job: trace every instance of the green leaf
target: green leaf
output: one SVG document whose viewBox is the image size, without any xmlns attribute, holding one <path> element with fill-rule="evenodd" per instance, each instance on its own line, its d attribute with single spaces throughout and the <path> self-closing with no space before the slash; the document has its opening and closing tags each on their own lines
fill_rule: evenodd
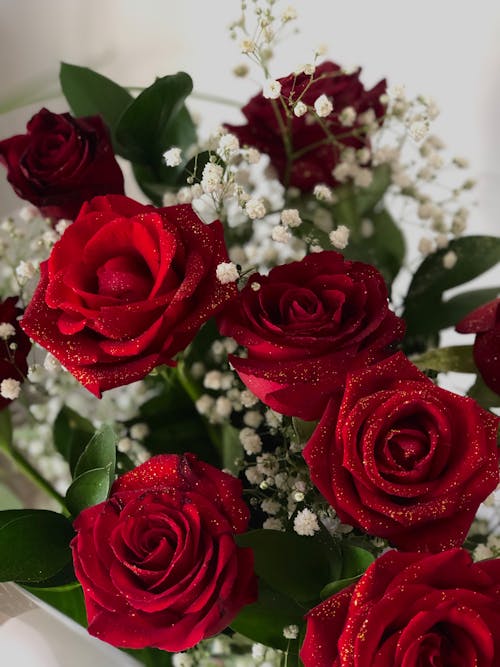
<svg viewBox="0 0 500 667">
<path fill-rule="evenodd" d="M 82 417 L 72 409 L 64 405 L 55 420 L 53 430 L 53 438 L 55 447 L 62 455 L 69 464 L 72 475 L 77 463 L 86 446 L 94 433 L 94 427 L 90 421 Z"/>
<path fill-rule="evenodd" d="M 342 564 L 341 577 L 343 579 L 357 576 L 364 573 L 368 567 L 375 559 L 374 555 L 370 552 L 363 548 L 344 543 L 341 547 L 342 553 Z"/>
<path fill-rule="evenodd" d="M 298 625 L 300 629 L 304 624 L 304 615 L 308 609 L 299 605 L 292 599 L 274 590 L 263 581 L 259 581 L 259 596 L 257 602 L 244 607 L 231 623 L 230 627 L 253 641 L 284 651 L 288 648 L 289 641 L 283 637 L 283 628 L 289 625 Z"/>
<path fill-rule="evenodd" d="M 5 485 L 0 483 L 0 510 L 13 509 L 23 509 L 23 504 L 20 499 L 16 496 L 10 488 Z"/>
<path fill-rule="evenodd" d="M 121 649 L 126 653 L 134 657 L 135 658 L 146 667 L 172 667 L 172 654 L 162 650 L 154 648 L 146 648 L 142 649 Z"/>
<path fill-rule="evenodd" d="M 124 149 L 124 156 L 133 162 L 152 166 L 160 164 L 163 152 L 171 146 L 173 137 L 186 137 L 190 134 L 186 127 L 189 123 L 185 112 L 180 114 L 185 99 L 192 90 L 192 80 L 187 74 L 181 72 L 160 78 L 142 92 L 129 106 L 122 115 L 116 129 L 116 138 Z M 182 131 L 175 125 L 176 121 L 183 127 Z"/>
<path fill-rule="evenodd" d="M 2 556 L 0 563 L 0 581 L 39 582 L 53 576 L 68 564 L 71 560 L 71 554 L 69 544 L 74 534 L 72 526 L 68 519 L 57 513 L 45 510 L 6 510 L 0 512 L 0 552 Z"/>
<path fill-rule="evenodd" d="M 119 151 L 114 135 L 119 119 L 125 110 L 133 101 L 132 95 L 126 90 L 108 78 L 88 68 L 73 65 L 66 63 L 61 63 L 60 74 L 60 81 L 62 90 L 75 116 L 87 116 L 100 114 L 109 128 L 115 146 L 115 150 Z"/>
<path fill-rule="evenodd" d="M 299 602 L 310 602 L 318 599 L 321 589 L 335 577 L 340 567 L 341 558 L 339 548 L 333 540 L 328 543 L 320 540 L 291 533 L 262 529 L 235 536 L 239 546 L 252 548 L 254 555 L 254 563 L 255 571 L 259 577 L 275 590 L 284 594 Z"/>
<path fill-rule="evenodd" d="M 494 300 L 500 293 L 500 286 L 497 287 L 473 290 L 461 293 L 443 302 L 439 310 L 435 313 L 434 322 L 435 330 L 441 330 L 455 325 L 468 314 L 480 306 Z"/>
<path fill-rule="evenodd" d="M 63 586 L 48 588 L 25 586 L 28 591 L 37 597 L 58 610 L 84 627 L 87 627 L 87 619 L 82 588 L 78 582 L 76 582 Z"/>
<path fill-rule="evenodd" d="M 103 468 L 108 471 L 109 479 L 109 486 L 110 488 L 114 480 L 116 461 L 116 451 L 117 437 L 115 432 L 112 427 L 105 425 L 98 431 L 94 435 L 86 446 L 77 463 L 75 469 L 75 477 L 79 477 L 86 472 L 94 469 Z"/>
<path fill-rule="evenodd" d="M 469 390 L 467 395 L 472 398 L 484 408 L 487 409 L 494 407 L 500 407 L 500 395 L 499 395 L 488 387 L 480 375 L 478 375 L 475 382 Z"/>
<path fill-rule="evenodd" d="M 328 584 L 322 589 L 321 594 L 321 599 L 326 599 L 339 592 L 345 588 L 356 582 L 360 579 L 361 575 L 357 575 L 352 577 L 340 579 L 335 581 Z"/>
<path fill-rule="evenodd" d="M 100 467 L 92 470 L 88 470 L 74 480 L 68 489 L 66 495 L 66 503 L 69 510 L 73 516 L 77 516 L 82 510 L 100 503 L 106 500 L 108 496 L 110 488 L 110 478 L 109 469 Z"/>
<path fill-rule="evenodd" d="M 309 440 L 317 426 L 318 421 L 305 421 L 296 417 L 292 417 L 292 424 L 296 438 L 297 438 L 297 442 L 302 444 L 307 442 Z"/>
<path fill-rule="evenodd" d="M 414 275 L 405 300 L 405 310 L 403 315 L 407 325 L 407 336 L 413 336 L 434 333 L 440 329 L 440 312 L 443 307 L 443 292 L 475 278 L 494 266 L 500 261 L 500 238 L 489 236 L 469 236 L 453 240 L 449 243 L 448 247 L 426 257 L 419 267 Z M 443 265 L 443 256 L 450 251 L 456 252 L 458 262 L 450 269 L 446 269 Z"/>
<path fill-rule="evenodd" d="M 411 360 L 416 366 L 422 370 L 428 369 L 440 372 L 447 372 L 452 371 L 466 373 L 476 373 L 477 369 L 474 363 L 471 344 L 462 346 L 455 346 L 433 349 L 427 351 L 417 357 L 413 357 Z"/>
<path fill-rule="evenodd" d="M 243 451 L 242 445 L 239 436 L 239 431 L 228 423 L 221 426 L 222 437 L 221 435 L 221 449 L 222 467 L 234 473 L 238 473 L 238 467 L 236 464 L 236 460 L 242 457 Z"/>
<path fill-rule="evenodd" d="M 10 412 L 8 408 L 4 408 L 0 413 L 0 448 L 8 452 L 11 448 L 12 444 L 12 433 L 13 433 L 11 416 Z"/>
</svg>

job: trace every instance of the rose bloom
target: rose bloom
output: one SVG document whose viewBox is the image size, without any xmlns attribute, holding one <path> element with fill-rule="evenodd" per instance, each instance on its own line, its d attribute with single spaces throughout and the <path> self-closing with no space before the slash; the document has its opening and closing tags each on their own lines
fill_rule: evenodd
<svg viewBox="0 0 500 667">
<path fill-rule="evenodd" d="M 437 551 L 460 545 L 466 536 L 479 505 L 496 487 L 499 482 L 497 436 L 499 419 L 469 398 L 463 397 L 436 386 L 401 353 L 375 365 L 349 374 L 340 407 L 336 399 L 331 400 L 303 453 L 313 482 L 337 512 L 341 521 L 388 540 L 402 550 Z"/>
<path fill-rule="evenodd" d="M 252 98 L 242 110 L 248 123 L 242 126 L 226 125 L 228 129 L 238 137 L 240 143 L 252 146 L 269 155 L 271 163 L 275 168 L 282 183 L 296 187 L 303 191 L 311 191 L 317 183 L 336 185 L 332 172 L 339 161 L 341 152 L 345 148 L 361 149 L 370 145 L 369 136 L 362 130 L 363 124 L 356 119 L 350 127 L 343 126 L 339 117 L 343 109 L 351 106 L 358 115 L 368 110 L 373 110 L 376 119 L 381 119 L 385 112 L 385 105 L 380 102 L 380 97 L 386 92 L 386 83 L 384 79 L 370 90 L 366 90 L 359 79 L 360 69 L 351 74 L 343 74 L 338 64 L 327 61 L 316 67 L 313 77 L 302 73 L 297 76 L 292 74 L 278 80 L 281 85 L 281 95 L 289 108 L 288 115 L 279 100 L 266 99 L 261 92 Z M 328 132 L 335 137 L 335 141 L 328 141 L 325 131 L 309 112 L 299 118 L 293 114 L 293 107 L 298 99 L 311 108 L 320 95 L 325 95 L 333 104 L 333 112 L 321 119 Z M 294 159 L 287 183 L 287 155 L 281 131 L 281 125 L 288 128 L 292 151 L 299 154 Z"/>
<path fill-rule="evenodd" d="M 473 355 L 475 363 L 485 382 L 493 391 L 500 395 L 500 297 L 478 308 L 468 315 L 457 324 L 456 330 L 461 333 L 476 333 L 473 349 Z"/>
<path fill-rule="evenodd" d="M 221 223 L 204 224 L 189 205 L 160 208 L 144 205 L 122 196 L 97 197 L 84 205 L 78 217 L 55 245 L 48 260 L 41 264 L 41 279 L 22 321 L 22 327 L 32 338 L 49 351 L 88 389 L 98 397 L 105 390 L 141 379 L 159 364 L 175 365 L 171 358 L 191 341 L 203 323 L 216 313 L 227 300 L 236 295 L 235 284 L 221 284 L 216 277 L 216 266 L 228 258 Z"/>
<path fill-rule="evenodd" d="M 0 383 L 5 380 L 12 379 L 22 383 L 28 371 L 27 356 L 30 350 L 31 346 L 29 339 L 20 327 L 17 318 L 22 313 L 21 309 L 16 307 L 17 297 L 9 297 L 0 303 Z M 11 401 L 7 398 L 0 395 L 0 410 L 4 409 Z M 11 349 L 11 345 L 15 345 L 15 349 Z"/>
<path fill-rule="evenodd" d="M 74 219 L 83 203 L 96 195 L 113 194 L 124 194 L 123 175 L 114 155 L 107 128 L 99 116 L 73 118 L 69 113 L 55 114 L 43 108 L 28 122 L 26 134 L 14 136 L 0 142 L 0 162 L 7 167 L 7 177 L 18 196 L 39 207 L 43 214 L 49 217 Z"/>
<path fill-rule="evenodd" d="M 251 549 L 236 547 L 233 534 L 244 532 L 248 527 L 249 511 L 242 499 L 242 486 L 238 480 L 189 454 L 183 455 L 158 455 L 115 481 L 109 500 L 82 511 L 73 524 L 77 533 L 71 544 L 76 575 L 83 587 L 90 633 L 115 646 L 132 648 L 155 647 L 169 651 L 181 651 L 223 630 L 243 606 L 256 601 L 257 589 Z"/>
<path fill-rule="evenodd" d="M 497 667 L 500 663 L 500 559 L 472 563 L 470 555 L 462 548 L 433 555 L 391 551 L 378 558 L 368 569 L 357 584 L 352 585 L 326 600 L 308 613 L 306 636 L 300 654 L 305 667 L 439 667 Z"/>
<path fill-rule="evenodd" d="M 246 386 L 266 404 L 278 412 L 313 421 L 321 416 L 330 395 L 342 386 L 347 370 L 374 362 L 392 353 L 390 346 L 403 337 L 404 322 L 389 310 L 387 288 L 381 275 L 374 267 L 360 262 L 346 261 L 341 254 L 333 251 L 309 254 L 302 260 L 274 268 L 268 275 L 252 274 L 237 300 L 228 305 L 219 318 L 219 326 L 222 334 L 233 337 L 239 344 L 248 348 L 248 358 L 230 357 L 231 362 Z"/>
</svg>

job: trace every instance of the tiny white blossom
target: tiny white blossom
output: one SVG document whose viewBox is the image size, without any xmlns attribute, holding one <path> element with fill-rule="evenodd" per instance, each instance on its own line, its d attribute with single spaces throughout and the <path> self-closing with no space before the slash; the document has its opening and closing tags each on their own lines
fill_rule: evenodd
<svg viewBox="0 0 500 667">
<path fill-rule="evenodd" d="M 253 220 L 263 218 L 266 214 L 266 209 L 264 203 L 261 199 L 256 198 L 252 198 L 247 201 L 245 206 L 245 210 L 249 218 Z"/>
<path fill-rule="evenodd" d="M 215 403 L 215 399 L 211 396 L 207 394 L 203 394 L 201 397 L 196 400 L 195 405 L 196 409 L 200 415 L 208 415 L 212 409 Z"/>
<path fill-rule="evenodd" d="M 288 639 L 292 640 L 297 638 L 299 633 L 299 627 L 296 625 L 290 625 L 283 628 L 283 636 L 287 639 Z"/>
<path fill-rule="evenodd" d="M 316 69 L 315 65 L 310 63 L 303 65 L 303 73 L 307 75 L 308 76 L 312 76 L 314 73 Z"/>
<path fill-rule="evenodd" d="M 181 204 L 191 203 L 193 198 L 192 189 L 188 185 L 184 187 L 180 188 L 177 194 L 177 202 Z"/>
<path fill-rule="evenodd" d="M 363 168 L 355 169 L 354 176 L 354 182 L 356 186 L 363 187 L 369 187 L 373 180 L 373 175 L 370 169 Z"/>
<path fill-rule="evenodd" d="M 492 551 L 489 547 L 484 544 L 478 544 L 474 549 L 473 554 L 473 558 L 475 562 L 479 561 L 489 559 L 493 557 L 494 555 Z"/>
<path fill-rule="evenodd" d="M 37 383 L 41 381 L 44 375 L 41 365 L 35 363 L 28 368 L 28 372 L 27 376 L 29 381 L 33 383 Z"/>
<path fill-rule="evenodd" d="M 180 148 L 175 146 L 173 146 L 163 153 L 163 158 L 165 163 L 167 167 L 175 167 L 181 164 L 182 160 L 182 152 Z"/>
<path fill-rule="evenodd" d="M 458 259 L 456 254 L 454 251 L 450 250 L 444 255 L 442 259 L 443 265 L 446 269 L 450 269 L 454 267 Z"/>
<path fill-rule="evenodd" d="M 283 225 L 290 227 L 298 227 L 302 222 L 299 213 L 298 209 L 284 209 L 281 213 L 280 219 Z"/>
<path fill-rule="evenodd" d="M 257 404 L 259 399 L 248 389 L 244 389 L 240 394 L 240 398 L 241 402 L 244 407 L 248 408 L 252 407 Z"/>
<path fill-rule="evenodd" d="M 314 187 L 313 194 L 319 201 L 324 201 L 328 203 L 332 203 L 334 201 L 333 194 L 330 188 L 326 185 L 322 184 L 319 184 Z"/>
<path fill-rule="evenodd" d="M 429 124 L 426 120 L 422 120 L 412 122 L 409 128 L 409 135 L 415 142 L 419 142 L 423 140 L 427 135 L 429 131 Z"/>
<path fill-rule="evenodd" d="M 436 240 L 436 246 L 438 249 L 442 249 L 447 247 L 449 243 L 449 241 L 448 236 L 444 233 L 442 233 L 437 235 Z"/>
<path fill-rule="evenodd" d="M 222 166 L 211 162 L 208 162 L 205 166 L 202 175 L 201 185 L 204 192 L 208 194 L 215 192 L 219 187 L 222 181 L 224 171 Z"/>
<path fill-rule="evenodd" d="M 282 13 L 281 18 L 282 21 L 285 22 L 291 21 L 297 19 L 297 13 L 296 9 L 292 6 L 287 6 Z"/>
<path fill-rule="evenodd" d="M 57 233 L 61 236 L 62 236 L 66 229 L 72 224 L 72 220 L 65 219 L 61 218 L 63 219 L 59 219 L 55 226 L 55 229 Z"/>
<path fill-rule="evenodd" d="M 272 239 L 276 242 L 285 244 L 289 242 L 291 238 L 291 235 L 287 228 L 283 225 L 278 225 L 272 229 L 271 235 Z"/>
<path fill-rule="evenodd" d="M 324 93 L 318 97 L 314 103 L 314 107 L 316 114 L 320 117 L 327 117 L 333 110 L 333 104 Z"/>
<path fill-rule="evenodd" d="M 239 439 L 245 451 L 248 455 L 259 454 L 262 450 L 262 441 L 260 437 L 253 428 L 245 427 L 240 431 L 239 435 Z"/>
<path fill-rule="evenodd" d="M 22 260 L 16 268 L 16 274 L 18 278 L 22 281 L 26 281 L 34 277 L 37 271 L 36 267 L 32 261 L 26 261 Z"/>
<path fill-rule="evenodd" d="M 205 375 L 203 384 L 205 388 L 215 390 L 221 389 L 222 375 L 221 371 L 215 370 L 211 370 Z"/>
<path fill-rule="evenodd" d="M 371 152 L 369 148 L 367 147 L 363 147 L 365 148 L 359 149 L 356 153 L 357 159 L 359 163 L 364 165 L 368 163 L 371 157 Z"/>
<path fill-rule="evenodd" d="M 269 517 L 263 522 L 262 527 L 267 530 L 275 530 L 282 531 L 283 529 L 283 524 L 281 520 L 274 517 Z"/>
<path fill-rule="evenodd" d="M 333 246 L 338 249 L 342 250 L 346 248 L 348 244 L 350 229 L 344 225 L 339 225 L 336 229 L 329 234 L 329 238 Z"/>
<path fill-rule="evenodd" d="M 307 107 L 302 101 L 299 101 L 294 105 L 293 112 L 296 117 L 302 117 L 307 111 Z"/>
<path fill-rule="evenodd" d="M 254 148 L 248 148 L 246 151 L 245 156 L 246 154 L 246 160 L 247 160 L 249 164 L 256 164 L 260 161 L 261 157 L 261 152 Z"/>
<path fill-rule="evenodd" d="M 320 530 L 316 514 L 315 514 L 306 507 L 298 512 L 294 520 L 294 530 L 298 535 L 307 536 L 313 536 L 315 532 Z"/>
<path fill-rule="evenodd" d="M 275 500 L 271 498 L 267 498 L 261 502 L 261 506 L 262 510 L 266 513 L 270 515 L 275 515 L 280 511 L 281 507 L 280 503 Z"/>
<path fill-rule="evenodd" d="M 266 651 L 267 651 L 267 647 L 262 644 L 257 643 L 252 645 L 252 651 L 251 649 L 252 658 L 255 660 L 261 661 L 264 659 Z"/>
<path fill-rule="evenodd" d="M 172 655 L 172 663 L 173 667 L 194 667 L 194 662 L 192 658 L 189 654 L 185 653 L 176 653 Z"/>
<path fill-rule="evenodd" d="M 255 43 L 253 40 L 246 38 L 241 41 L 240 46 L 241 52 L 244 54 L 249 54 L 254 52 L 256 47 Z"/>
<path fill-rule="evenodd" d="M 264 85 L 263 90 L 263 97 L 267 99 L 276 99 L 280 97 L 281 91 L 281 85 L 279 81 L 273 80 L 267 80 Z"/>
<path fill-rule="evenodd" d="M 134 442 L 131 438 L 125 437 L 120 439 L 117 443 L 117 447 L 120 452 L 128 453 L 134 446 Z"/>
<path fill-rule="evenodd" d="M 31 222 L 35 218 L 40 216 L 41 214 L 38 208 L 32 205 L 26 205 L 21 208 L 19 212 L 19 217 L 25 222 Z"/>
<path fill-rule="evenodd" d="M 219 396 L 216 400 L 215 405 L 215 410 L 216 414 L 223 418 L 229 417 L 233 409 L 233 406 L 231 402 L 227 397 L 223 396 Z"/>
<path fill-rule="evenodd" d="M 220 283 L 225 284 L 237 281 L 239 277 L 239 273 L 236 265 L 232 262 L 223 262 L 217 265 L 216 272 L 216 276 Z"/>
<path fill-rule="evenodd" d="M 167 207 L 176 205 L 178 203 L 177 196 L 175 193 L 169 192 L 167 192 L 163 194 L 162 198 L 162 202 L 163 206 Z"/>
<path fill-rule="evenodd" d="M 16 332 L 15 328 L 11 323 L 5 322 L 1 322 L 0 325 L 0 339 L 4 340 L 4 341 L 14 336 Z"/>
<path fill-rule="evenodd" d="M 21 384 L 18 380 L 11 378 L 5 378 L 0 384 L 0 394 L 4 399 L 11 400 L 18 398 L 20 391 Z"/>
<path fill-rule="evenodd" d="M 417 210 L 417 212 L 419 216 L 422 220 L 430 219 L 432 217 L 433 211 L 433 205 L 429 202 L 425 202 L 420 204 Z"/>
<path fill-rule="evenodd" d="M 356 111 L 353 106 L 348 106 L 341 111 L 339 115 L 339 119 L 342 125 L 347 127 L 351 127 L 354 123 L 356 119 Z"/>
<path fill-rule="evenodd" d="M 245 474 L 248 481 L 252 484 L 257 485 L 261 483 L 264 477 L 257 468 L 255 465 L 251 467 L 246 469 Z"/>
<path fill-rule="evenodd" d="M 274 411 L 275 410 L 268 409 L 265 414 L 265 420 L 269 427 L 273 428 L 277 428 L 281 423 L 283 419 L 282 415 Z"/>
<path fill-rule="evenodd" d="M 374 225 L 372 221 L 366 218 L 362 220 L 360 229 L 361 235 L 365 238 L 369 238 L 373 235 L 375 230 Z"/>
<path fill-rule="evenodd" d="M 467 168 L 469 165 L 469 161 L 465 158 L 460 156 L 456 156 L 458 157 L 453 158 L 453 164 L 459 168 Z"/>
<path fill-rule="evenodd" d="M 425 256 L 429 255 L 430 254 L 434 251 L 434 244 L 432 240 L 428 238 L 424 237 L 422 238 L 421 238 L 418 244 L 418 249 L 421 254 Z"/>
<path fill-rule="evenodd" d="M 239 141 L 237 137 L 233 134 L 227 133 L 220 138 L 217 150 L 217 153 L 222 157 L 233 155 L 239 150 Z"/>
<path fill-rule="evenodd" d="M 249 427 L 254 428 L 258 428 L 261 424 L 263 420 L 262 416 L 259 411 L 254 410 L 250 410 L 245 413 L 243 419 L 244 424 Z"/>
<path fill-rule="evenodd" d="M 61 367 L 60 363 L 52 354 L 48 353 L 45 358 L 44 361 L 43 365 L 45 369 L 46 370 L 50 372 L 55 372 L 61 369 Z"/>
<path fill-rule="evenodd" d="M 353 169 L 353 165 L 343 161 L 336 165 L 336 166 L 332 172 L 332 174 L 336 180 L 340 182 L 344 182 L 352 175 Z"/>
<path fill-rule="evenodd" d="M 137 423 L 132 425 L 130 429 L 130 434 L 133 439 L 140 441 L 142 441 L 150 432 L 149 426 L 145 423 Z"/>
<path fill-rule="evenodd" d="M 261 287 L 260 283 L 259 283 L 255 281 L 253 282 L 252 282 L 250 286 L 253 291 L 259 291 Z"/>
</svg>

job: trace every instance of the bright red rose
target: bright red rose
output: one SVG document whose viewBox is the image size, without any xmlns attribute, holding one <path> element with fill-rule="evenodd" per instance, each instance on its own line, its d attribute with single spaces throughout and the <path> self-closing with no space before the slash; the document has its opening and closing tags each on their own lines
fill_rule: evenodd
<svg viewBox="0 0 500 667">
<path fill-rule="evenodd" d="M 280 100 L 266 99 L 261 92 L 251 99 L 242 110 L 248 122 L 242 126 L 226 125 L 239 139 L 241 143 L 250 145 L 269 155 L 272 164 L 275 168 L 282 183 L 296 187 L 303 191 L 311 191 L 318 182 L 334 186 L 337 182 L 331 173 L 339 161 L 342 150 L 348 147 L 359 149 L 371 145 L 364 127 L 365 123 L 359 121 L 359 114 L 372 109 L 375 119 L 381 119 L 385 112 L 385 105 L 379 100 L 386 90 L 386 83 L 383 79 L 372 90 L 366 90 L 359 79 L 360 69 L 351 74 L 344 74 L 337 64 L 327 61 L 317 67 L 312 77 L 303 73 L 298 75 L 292 74 L 278 80 L 281 85 L 281 96 L 288 108 L 286 112 Z M 308 113 L 300 117 L 294 116 L 293 109 L 298 100 L 311 107 L 320 95 L 326 95 L 333 104 L 333 112 L 319 123 Z M 287 152 L 282 134 L 282 127 L 286 127 L 291 140 L 290 153 L 295 154 L 290 172 L 287 176 Z M 352 107 L 358 116 L 349 128 L 340 122 L 340 114 L 346 107 Z"/>
<path fill-rule="evenodd" d="M 462 544 L 479 505 L 496 487 L 499 481 L 497 437 L 499 418 L 480 407 L 472 399 L 460 396 L 438 387 L 414 366 L 401 352 L 388 359 L 368 368 L 348 374 L 341 405 L 334 397 L 330 402 L 303 453 L 309 467 L 312 481 L 337 512 L 341 520 L 374 535 L 388 539 L 401 550 L 438 551 Z"/>
<path fill-rule="evenodd" d="M 433 555 L 390 551 L 376 560 L 357 583 L 326 600 L 308 613 L 306 636 L 300 654 L 305 667 L 473 667 L 497 667 L 500 663 L 500 559 L 472 563 L 470 555 L 462 548 Z"/>
<path fill-rule="evenodd" d="M 73 524 L 78 534 L 71 542 L 75 571 L 83 589 L 90 633 L 115 646 L 132 648 L 155 647 L 169 651 L 181 651 L 223 630 L 243 606 L 255 601 L 257 593 L 251 549 L 237 547 L 233 535 L 247 530 L 249 511 L 242 499 L 242 486 L 238 480 L 209 465 L 196 460 L 194 454 L 157 456 L 116 480 L 108 501 L 82 511 Z"/>
<path fill-rule="evenodd" d="M 267 276 L 252 274 L 238 298 L 224 310 L 219 319 L 220 331 L 248 349 L 248 358 L 230 357 L 231 362 L 247 387 L 266 404 L 281 413 L 310 420 L 319 419 L 331 394 L 342 386 L 348 370 L 371 363 L 391 354 L 390 346 L 403 337 L 405 323 L 388 309 L 388 293 L 382 276 L 374 267 L 360 262 L 346 261 L 341 254 L 331 251 L 309 254 L 302 260 L 274 268 Z"/>
<path fill-rule="evenodd" d="M 473 349 L 473 354 L 476 365 L 487 386 L 500 395 L 500 297 L 476 309 L 457 324 L 456 330 L 461 333 L 476 333 Z"/>
<path fill-rule="evenodd" d="M 236 295 L 235 284 L 221 285 L 216 276 L 216 266 L 227 259 L 222 226 L 218 221 L 205 225 L 189 205 L 158 208 L 144 205 L 122 196 L 98 197 L 83 206 L 79 216 L 55 245 L 48 260 L 41 265 L 41 279 L 22 321 L 22 327 L 31 337 L 48 350 L 88 389 L 98 397 L 105 390 L 141 379 L 159 364 L 175 365 L 171 357 L 186 347 L 204 322 L 217 312 L 227 300 Z"/>
<path fill-rule="evenodd" d="M 17 195 L 37 206 L 48 217 L 74 219 L 83 203 L 96 195 L 123 194 L 124 190 L 123 175 L 114 155 L 107 128 L 99 116 L 74 118 L 69 113 L 55 114 L 43 108 L 28 122 L 26 134 L 14 136 L 0 142 L 0 162 L 8 168 L 7 177 Z"/>
<path fill-rule="evenodd" d="M 17 297 L 9 297 L 0 303 L 0 383 L 5 380 L 12 379 L 22 383 L 28 371 L 27 356 L 31 348 L 31 344 L 29 339 L 21 329 L 17 318 L 22 313 L 21 309 L 16 307 Z M 7 398 L 0 395 L 0 410 L 4 409 L 11 401 Z M 11 349 L 13 345 L 15 345 L 15 349 Z"/>
</svg>

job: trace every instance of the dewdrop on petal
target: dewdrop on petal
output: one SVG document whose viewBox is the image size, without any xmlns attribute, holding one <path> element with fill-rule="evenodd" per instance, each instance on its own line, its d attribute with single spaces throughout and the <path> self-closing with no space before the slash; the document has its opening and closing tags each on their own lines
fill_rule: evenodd
<svg viewBox="0 0 500 667">
<path fill-rule="evenodd" d="M 333 110 L 333 104 L 324 93 L 318 97 L 314 103 L 314 108 L 318 116 L 322 118 L 328 116 Z"/>
<path fill-rule="evenodd" d="M 299 213 L 298 209 L 284 209 L 281 213 L 280 217 L 281 221 L 284 226 L 293 227 L 298 227 L 302 222 Z"/>
<path fill-rule="evenodd" d="M 301 100 L 294 105 L 293 112 L 296 117 L 302 117 L 307 111 L 307 107 Z"/>
<path fill-rule="evenodd" d="M 14 336 L 16 332 L 15 328 L 11 323 L 5 322 L 1 322 L 0 325 L 0 339 L 4 340 L 5 341 Z"/>
<path fill-rule="evenodd" d="M 348 244 L 350 229 L 344 225 L 339 225 L 336 230 L 329 233 L 329 238 L 333 246 L 338 249 L 342 250 L 346 248 Z"/>
<path fill-rule="evenodd" d="M 264 85 L 263 90 L 263 97 L 267 99 L 276 99 L 280 97 L 281 91 L 281 85 L 278 81 L 274 80 L 267 80 Z"/>
<path fill-rule="evenodd" d="M 443 265 L 446 269 L 452 269 L 455 265 L 457 261 L 458 257 L 454 251 L 450 250 L 444 255 L 442 259 Z"/>
<path fill-rule="evenodd" d="M 174 146 L 169 149 L 163 153 L 163 157 L 166 167 L 175 167 L 181 164 L 182 160 L 182 152 L 180 148 Z"/>
<path fill-rule="evenodd" d="M 236 266 L 233 262 L 223 262 L 217 265 L 216 272 L 216 276 L 221 284 L 226 284 L 237 281 L 239 278 L 239 274 L 238 270 Z"/>
<path fill-rule="evenodd" d="M 312 536 L 320 530 L 317 517 L 314 513 L 307 508 L 304 508 L 298 512 L 294 520 L 294 530 L 298 535 L 307 536 Z"/>
<path fill-rule="evenodd" d="M 253 220 L 263 218 L 266 214 L 266 209 L 262 199 L 252 198 L 247 201 L 245 206 L 245 210 L 249 218 Z"/>
<path fill-rule="evenodd" d="M 0 384 L 0 394 L 4 399 L 11 400 L 17 399 L 20 393 L 20 389 L 21 385 L 19 381 L 12 378 L 5 378 Z"/>
</svg>

